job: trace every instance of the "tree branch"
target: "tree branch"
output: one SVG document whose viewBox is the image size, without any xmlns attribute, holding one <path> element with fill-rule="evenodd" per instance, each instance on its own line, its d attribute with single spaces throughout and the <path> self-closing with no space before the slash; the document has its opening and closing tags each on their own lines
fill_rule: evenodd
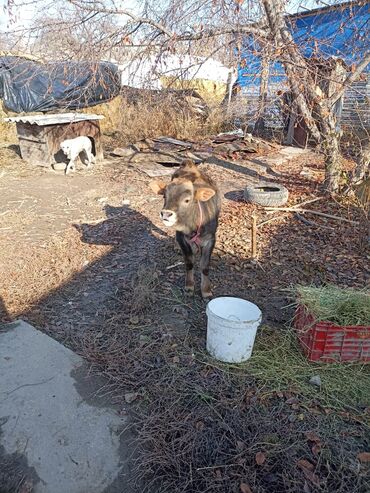
<svg viewBox="0 0 370 493">
<path fill-rule="evenodd" d="M 212 37 L 221 36 L 227 34 L 251 34 L 256 36 L 260 38 L 267 38 L 267 28 L 262 25 L 253 24 L 242 26 L 240 25 L 236 26 L 232 26 L 224 28 L 204 30 L 198 33 L 179 36 L 177 36 L 177 39 L 183 41 L 194 41 Z"/>
<path fill-rule="evenodd" d="M 251 34 L 263 38 L 267 37 L 265 26 L 256 23 L 242 26 L 241 25 L 203 30 L 197 33 L 191 34 L 189 33 L 179 34 L 171 30 L 161 23 L 157 22 L 152 19 L 135 15 L 130 10 L 122 9 L 113 9 L 96 7 L 92 7 L 78 0 L 67 0 L 78 8 L 86 11 L 104 14 L 117 15 L 125 15 L 132 19 L 135 22 L 142 24 L 149 25 L 168 37 L 177 41 L 194 41 L 229 34 Z"/>
<path fill-rule="evenodd" d="M 78 1 L 74 0 L 68 0 L 71 4 L 75 5 L 79 9 L 88 11 L 93 12 L 103 13 L 113 15 L 125 15 L 133 20 L 138 23 L 149 25 L 160 31 L 165 34 L 169 37 L 174 37 L 174 33 L 168 29 L 162 24 L 158 23 L 152 19 L 144 17 L 137 16 L 129 10 L 123 9 L 111 9 L 105 8 L 91 7 Z"/>
<path fill-rule="evenodd" d="M 359 63 L 353 72 L 349 74 L 342 84 L 342 88 L 336 92 L 328 99 L 327 103 L 328 107 L 333 106 L 344 94 L 346 89 L 354 82 L 355 82 L 370 62 L 370 52 L 368 52 L 364 59 Z"/>
</svg>

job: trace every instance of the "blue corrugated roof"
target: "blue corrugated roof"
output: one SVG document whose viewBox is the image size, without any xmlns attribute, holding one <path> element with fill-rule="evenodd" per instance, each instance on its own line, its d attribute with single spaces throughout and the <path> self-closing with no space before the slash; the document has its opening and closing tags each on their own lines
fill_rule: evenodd
<svg viewBox="0 0 370 493">
<path fill-rule="evenodd" d="M 303 52 L 306 57 L 321 55 L 326 58 L 333 56 L 341 58 L 349 65 L 359 60 L 370 49 L 370 3 L 363 5 L 352 5 L 330 9 L 323 9 L 323 12 L 316 10 L 301 16 L 293 16 L 289 19 L 293 34 L 294 39 L 298 45 L 303 47 Z"/>
<path fill-rule="evenodd" d="M 296 14 L 288 18 L 288 23 L 290 27 L 295 41 L 301 48 L 303 54 L 307 57 L 322 57 L 327 58 L 335 56 L 341 58 L 349 65 L 360 61 L 364 54 L 370 51 L 370 2 L 363 5 L 345 3 L 342 7 L 317 9 L 303 14 Z M 260 55 L 261 49 L 252 38 L 246 38 L 238 72 L 238 83 L 242 88 L 251 84 L 259 85 L 259 75 L 261 71 L 261 60 Z M 280 63 L 274 63 L 270 68 L 270 82 L 278 82 L 284 80 L 284 71 Z M 370 70 L 369 65 L 366 71 Z"/>
</svg>

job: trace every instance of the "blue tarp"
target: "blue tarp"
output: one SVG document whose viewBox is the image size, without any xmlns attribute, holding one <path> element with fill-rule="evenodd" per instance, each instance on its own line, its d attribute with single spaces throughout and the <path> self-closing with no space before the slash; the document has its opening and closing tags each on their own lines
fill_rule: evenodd
<svg viewBox="0 0 370 493">
<path fill-rule="evenodd" d="M 334 56 L 343 59 L 348 66 L 359 61 L 370 48 L 370 3 L 364 5 L 354 5 L 326 11 L 320 14 L 320 10 L 315 10 L 300 17 L 291 17 L 290 22 L 294 38 L 297 44 L 303 47 L 302 53 L 307 57 L 320 55 L 326 58 Z"/>
<path fill-rule="evenodd" d="M 327 58 L 335 56 L 342 59 L 349 66 L 360 61 L 364 54 L 370 51 L 370 3 L 366 1 L 366 5 L 351 5 L 345 4 L 345 6 L 331 9 L 316 9 L 303 14 L 296 14 L 287 18 L 287 23 L 291 30 L 294 39 L 306 57 L 320 57 Z M 238 72 L 237 84 L 242 87 L 253 86 L 259 87 L 261 70 L 261 49 L 253 39 L 249 37 L 245 41 Z M 280 63 L 276 62 L 270 66 L 269 84 L 278 84 L 285 80 L 284 70 Z M 370 70 L 369 65 L 366 71 Z"/>
</svg>

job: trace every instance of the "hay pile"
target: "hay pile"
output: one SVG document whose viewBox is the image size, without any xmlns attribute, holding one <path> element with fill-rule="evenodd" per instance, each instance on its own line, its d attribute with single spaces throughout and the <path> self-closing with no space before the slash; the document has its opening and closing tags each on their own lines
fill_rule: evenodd
<svg viewBox="0 0 370 493">
<path fill-rule="evenodd" d="M 87 114 L 94 114 L 103 115 L 104 119 L 100 121 L 100 127 L 103 134 L 109 135 L 115 132 L 120 128 L 122 121 L 122 116 L 124 104 L 124 98 L 120 95 L 107 102 L 86 108 L 78 110 L 79 112 Z"/>
<path fill-rule="evenodd" d="M 203 99 L 211 106 L 218 105 L 221 103 L 225 96 L 227 91 L 227 84 L 220 82 L 213 81 L 209 80 L 200 79 L 184 80 L 180 80 L 175 77 L 162 77 L 161 80 L 162 83 L 165 88 L 185 90 L 188 89 L 192 89 L 198 92 Z"/>
<path fill-rule="evenodd" d="M 351 289 L 342 289 L 332 285 L 322 286 L 323 287 L 299 286 L 297 289 L 300 301 L 315 317 L 319 321 L 330 321 L 342 326 L 353 325 L 370 325 L 370 293 L 363 291 L 358 291 Z"/>
<path fill-rule="evenodd" d="M 16 128 L 15 124 L 4 122 L 4 118 L 10 117 L 15 115 L 15 114 L 6 110 L 4 106 L 3 102 L 0 98 L 0 128 L 1 142 L 10 143 L 17 143 L 17 139 Z"/>
</svg>

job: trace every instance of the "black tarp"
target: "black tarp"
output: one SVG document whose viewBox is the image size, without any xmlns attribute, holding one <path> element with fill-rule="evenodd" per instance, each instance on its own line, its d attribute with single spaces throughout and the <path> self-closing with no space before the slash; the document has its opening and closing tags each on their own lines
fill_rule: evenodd
<svg viewBox="0 0 370 493">
<path fill-rule="evenodd" d="M 18 57 L 0 57 L 0 96 L 6 109 L 17 113 L 24 112 L 45 112 L 58 109 L 69 110 L 74 110 L 91 106 L 107 101 L 118 95 L 120 88 L 120 80 L 118 69 L 115 65 L 108 62 L 91 63 L 87 62 L 58 62 L 43 64 Z"/>
</svg>

